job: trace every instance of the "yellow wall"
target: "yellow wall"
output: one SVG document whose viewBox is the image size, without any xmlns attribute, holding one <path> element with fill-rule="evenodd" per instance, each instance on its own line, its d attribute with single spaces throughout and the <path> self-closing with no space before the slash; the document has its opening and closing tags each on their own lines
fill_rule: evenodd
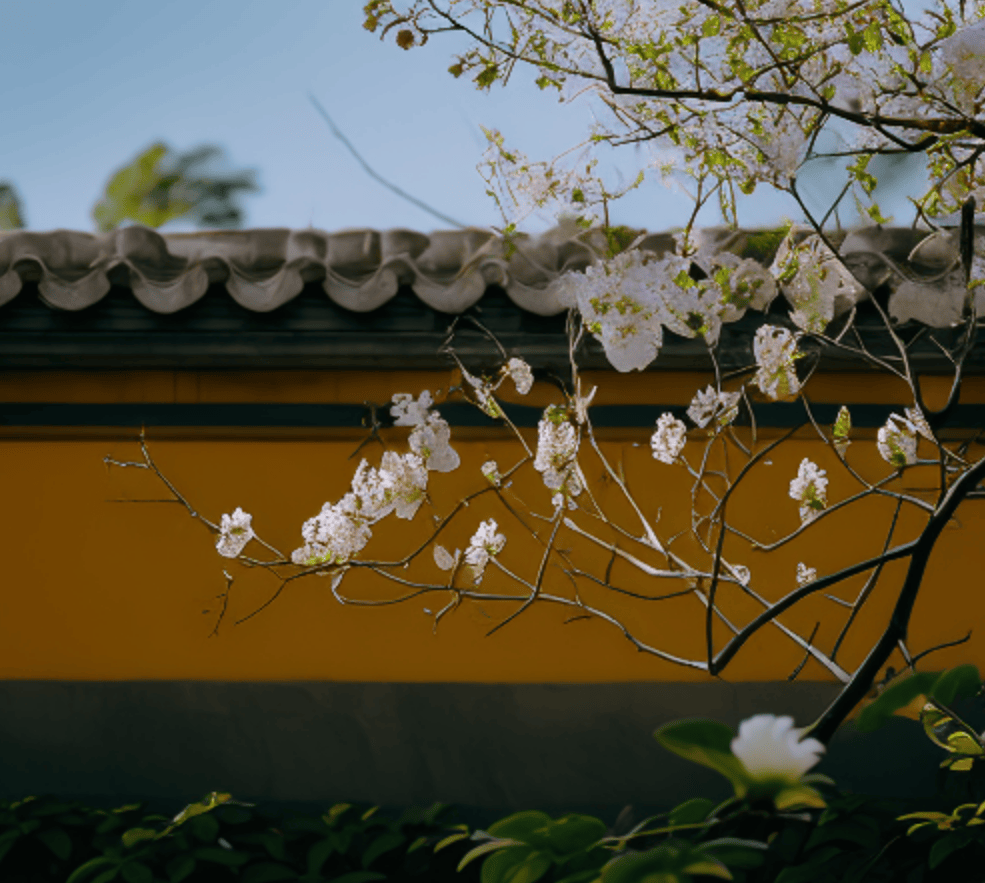
<svg viewBox="0 0 985 883">
<path fill-rule="evenodd" d="M 133 430 L 0 430 L 0 473 L 4 587 L 0 632 L 0 679 L 144 679 L 535 682 L 700 681 L 708 676 L 641 654 L 610 623 L 582 620 L 564 624 L 572 612 L 550 604 L 536 605 L 488 639 L 484 633 L 518 605 L 504 602 L 464 604 L 432 631 L 433 616 L 451 597 L 448 592 L 376 609 L 339 606 L 323 577 L 293 581 L 269 608 L 241 625 L 233 625 L 269 598 L 279 585 L 271 575 L 218 557 L 209 531 L 177 504 L 112 502 L 164 499 L 168 492 L 149 470 L 108 468 L 102 459 L 140 460 Z M 375 442 L 347 461 L 364 434 L 356 430 L 168 430 L 148 430 L 149 450 L 167 478 L 212 522 L 241 505 L 262 537 L 288 555 L 300 544 L 300 524 L 345 493 L 361 455 L 376 463 L 381 449 Z M 450 373 L 210 372 L 9 372 L 0 379 L 0 401 L 133 402 L 385 402 L 395 392 L 447 387 L 456 377 Z M 911 652 L 975 631 L 969 644 L 936 655 L 939 667 L 983 659 L 985 598 L 980 590 L 985 530 L 981 502 L 969 502 L 940 540 L 911 623 Z M 876 497 L 826 519 L 803 538 L 767 556 L 730 539 L 731 559 L 750 568 L 756 590 L 772 601 L 794 588 L 798 560 L 824 572 L 880 551 L 894 502 Z M 800 519 L 786 489 L 802 457 L 809 456 L 829 470 L 831 503 L 858 489 L 829 451 L 805 434 L 777 451 L 733 501 L 730 511 L 738 528 L 767 542 L 795 528 Z M 646 430 L 601 430 L 604 452 L 622 466 L 645 514 L 663 538 L 687 527 L 690 480 L 684 469 L 652 460 Z M 674 654 L 703 658 L 703 607 L 694 595 L 660 602 L 631 600 L 580 579 L 581 598 L 621 619 L 641 640 Z M 463 459 L 458 472 L 430 475 L 435 511 L 445 515 L 462 494 L 484 487 L 479 465 L 496 458 L 502 471 L 516 460 L 517 445 L 500 429 L 453 429 L 452 443 Z M 542 549 L 489 492 L 462 512 L 444 536 L 445 547 L 464 549 L 479 520 L 494 516 L 509 539 L 500 560 L 510 569 L 533 579 Z M 705 376 L 654 373 L 584 377 L 601 385 L 595 404 L 645 402 L 686 403 Z M 724 674 L 726 681 L 784 679 L 803 653 L 775 628 L 766 628 L 744 648 Z M 811 382 L 815 402 L 906 402 L 902 386 L 883 377 L 830 375 Z M 855 666 L 881 629 L 905 564 L 891 564 L 838 659 Z M 376 528 L 362 558 L 398 559 L 427 538 L 428 514 L 424 508 L 412 523 L 390 517 Z M 806 638 L 820 620 L 816 643 L 829 649 L 848 610 L 816 595 L 780 618 Z M 615 522 L 638 534 L 639 526 L 587 446 L 581 461 L 600 503 Z M 392 598 L 401 586 L 363 571 L 348 574 L 339 591 L 352 598 Z M 528 464 L 512 489 L 526 504 L 549 516 L 550 494 Z M 562 529 L 558 539 L 588 571 L 602 575 L 608 555 Z M 869 479 L 887 474 L 868 432 L 850 449 L 850 462 Z M 615 565 L 612 582 L 634 591 L 657 594 L 683 587 L 645 579 L 633 567 Z M 726 615 L 740 625 L 762 608 L 727 586 L 719 597 Z M 438 582 L 442 577 L 428 552 L 408 570 L 393 571 L 402 578 Z M 894 541 L 911 539 L 923 518 L 905 506 Z M 224 568 L 235 580 L 219 635 L 210 638 L 225 587 Z M 552 567 L 544 589 L 571 597 L 571 581 Z M 492 568 L 481 587 L 489 592 L 519 592 Z M 961 401 L 985 402 L 985 384 L 972 377 Z M 406 450 L 407 429 L 393 428 L 382 436 L 399 451 Z M 799 677 L 808 680 L 831 680 L 827 672 L 812 660 Z M 557 394 L 538 387 L 524 402 L 545 405 Z M 622 545 L 658 567 L 661 559 L 629 540 Z M 865 579 L 856 577 L 836 593 L 852 599 Z M 595 531 L 594 520 L 579 513 L 578 522 Z M 912 488 L 921 478 L 911 471 L 903 484 Z M 720 647 L 728 632 L 718 624 L 715 635 Z M 693 462 L 699 446 L 695 435 L 688 448 Z M 598 534 L 609 541 L 617 535 L 603 527 Z M 537 430 L 522 430 L 533 447 Z M 247 551 L 262 557 L 255 541 Z"/>
</svg>

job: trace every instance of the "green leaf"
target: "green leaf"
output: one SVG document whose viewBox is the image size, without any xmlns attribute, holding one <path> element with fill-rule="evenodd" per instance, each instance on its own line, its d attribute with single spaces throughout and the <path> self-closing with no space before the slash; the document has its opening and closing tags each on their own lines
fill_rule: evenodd
<svg viewBox="0 0 985 883">
<path fill-rule="evenodd" d="M 607 833 L 607 826 L 599 818 L 573 813 L 569 813 L 548 825 L 547 836 L 550 847 L 557 853 L 565 856 L 586 850 L 599 841 Z"/>
<path fill-rule="evenodd" d="M 702 26 L 702 34 L 706 37 L 712 37 L 717 35 L 721 32 L 722 21 L 720 15 L 710 15 L 704 22 Z"/>
<path fill-rule="evenodd" d="M 167 864 L 165 868 L 171 883 L 180 883 L 193 872 L 196 866 L 196 861 L 194 857 L 188 854 L 184 854 L 173 857 Z"/>
<path fill-rule="evenodd" d="M 730 868 L 743 869 L 751 869 L 762 865 L 765 860 L 765 854 L 769 848 L 769 844 L 759 841 L 737 838 L 726 837 L 702 843 L 702 851 L 713 856 Z"/>
<path fill-rule="evenodd" d="M 235 850 L 230 850 L 219 847 L 199 847 L 192 852 L 193 856 L 197 859 L 214 863 L 233 867 L 245 864 L 250 860 L 250 854 Z"/>
<path fill-rule="evenodd" d="M 665 748 L 687 759 L 720 772 L 730 780 L 738 796 L 744 796 L 752 779 L 740 761 L 732 754 L 730 745 L 734 735 L 730 728 L 716 721 L 695 719 L 671 722 L 655 731 L 654 736 Z"/>
<path fill-rule="evenodd" d="M 668 825 L 679 825 L 694 824 L 704 821 L 714 807 L 714 802 L 706 798 L 691 798 L 671 810 L 667 821 Z"/>
<path fill-rule="evenodd" d="M 68 860 L 72 851 L 72 844 L 71 839 L 67 833 L 60 827 L 54 827 L 38 831 L 36 835 L 38 839 L 46 845 L 56 857 L 64 861 Z"/>
<path fill-rule="evenodd" d="M 315 875 L 319 873 L 325 862 L 331 854 L 334 848 L 330 840 L 326 839 L 315 843 L 308 851 L 307 860 L 307 870 L 309 875 Z"/>
<path fill-rule="evenodd" d="M 114 879 L 115 879 L 119 871 L 119 867 L 115 867 L 100 874 L 91 881 L 91 883 L 108 883 Z"/>
<path fill-rule="evenodd" d="M 566 876 L 557 880 L 556 883 L 596 883 L 601 880 L 601 869 L 586 869 Z"/>
<path fill-rule="evenodd" d="M 459 872 L 474 859 L 482 855 L 511 846 L 523 846 L 531 848 L 527 845 L 514 840 L 496 840 L 487 842 L 475 847 L 463 856 L 456 868 Z"/>
<path fill-rule="evenodd" d="M 355 871 L 347 873 L 332 879 L 331 883 L 370 883 L 370 881 L 385 880 L 387 875 L 374 871 L 365 871 Z"/>
<path fill-rule="evenodd" d="M 874 731 L 884 724 L 896 711 L 907 706 L 920 695 L 926 695 L 932 688 L 940 673 L 923 672 L 912 675 L 889 686 L 872 702 L 862 710 L 857 719 L 856 726 L 859 731 L 865 733 Z"/>
<path fill-rule="evenodd" d="M 517 813 L 495 822 L 488 829 L 488 833 L 499 838 L 529 842 L 529 838 L 537 831 L 550 825 L 552 820 L 548 814 L 540 811 L 530 810 Z"/>
<path fill-rule="evenodd" d="M 510 847 L 487 858 L 483 864 L 480 877 L 482 883 L 534 883 L 548 871 L 552 863 L 548 856 L 525 845 Z"/>
<path fill-rule="evenodd" d="M 956 832 L 943 837 L 936 841 L 931 848 L 928 860 L 928 864 L 931 869 L 936 868 L 946 860 L 948 856 L 966 846 L 970 842 L 967 837 L 965 832 Z"/>
<path fill-rule="evenodd" d="M 143 841 L 155 839 L 158 835 L 157 831 L 147 828 L 134 828 L 125 831 L 121 837 L 121 840 L 125 848 L 130 848 L 136 844 Z"/>
<path fill-rule="evenodd" d="M 120 874 L 127 883 L 153 883 L 154 874 L 149 867 L 139 862 L 128 862 L 120 866 Z"/>
<path fill-rule="evenodd" d="M 7 231 L 24 228 L 26 225 L 20 200 L 16 189 L 13 184 L 4 180 L 0 185 L 0 230 Z"/>
<path fill-rule="evenodd" d="M 240 877 L 241 883 L 275 883 L 275 881 L 296 880 L 298 876 L 297 872 L 287 865 L 270 862 L 264 862 L 246 867 Z"/>
<path fill-rule="evenodd" d="M 218 820 L 212 814 L 206 815 L 202 814 L 188 819 L 185 824 L 192 835 L 197 839 L 205 843 L 214 843 L 219 835 L 220 827 Z"/>
<path fill-rule="evenodd" d="M 935 700 L 930 700 L 921 711 L 920 719 L 926 735 L 935 744 L 949 752 L 970 757 L 979 757 L 985 755 L 985 749 L 976 731 L 955 715 L 946 710 Z"/>
<path fill-rule="evenodd" d="M 109 865 L 118 865 L 118 862 L 113 859 L 102 856 L 97 856 L 75 869 L 67 879 L 65 883 L 76 883 L 86 878 L 91 870 Z M 114 876 L 116 869 L 114 867 Z"/>
<path fill-rule="evenodd" d="M 362 860 L 362 867 L 367 868 L 381 855 L 405 843 L 406 839 L 404 835 L 398 831 L 389 831 L 378 836 L 366 849 L 363 853 Z"/>
<path fill-rule="evenodd" d="M 799 784 L 794 786 L 784 788 L 774 796 L 774 802 L 777 810 L 783 811 L 799 808 L 825 808 L 827 805 L 820 793 L 810 786 Z"/>
<path fill-rule="evenodd" d="M 982 685 L 977 666 L 971 664 L 967 664 L 945 671 L 936 682 L 929 697 L 934 699 L 945 705 L 949 705 L 957 698 L 971 698 L 975 696 L 981 691 Z"/>
<path fill-rule="evenodd" d="M 680 846 L 681 842 L 677 841 L 678 846 L 671 846 L 666 843 L 644 852 L 626 854 L 610 861 L 603 870 L 602 879 L 603 883 L 686 883 L 679 875 L 689 856 L 685 856 Z"/>
<path fill-rule="evenodd" d="M 437 843 L 434 848 L 435 853 L 456 842 L 462 839 L 466 839 L 470 836 L 468 832 L 467 832 L 450 835 Z"/>
<path fill-rule="evenodd" d="M 879 849 L 881 839 L 879 831 L 860 825 L 858 819 L 846 818 L 847 819 L 814 828 L 804 848 L 809 850 L 831 841 L 842 841 L 855 844 L 865 849 L 873 852 Z"/>
<path fill-rule="evenodd" d="M 373 806 L 364 812 L 361 816 L 361 821 L 366 821 L 374 815 L 378 810 L 380 806 Z"/>
<path fill-rule="evenodd" d="M 700 874 L 713 876 L 732 881 L 733 877 L 728 868 L 720 862 L 706 858 L 691 862 L 682 869 L 687 873 L 692 874 Z"/>
</svg>

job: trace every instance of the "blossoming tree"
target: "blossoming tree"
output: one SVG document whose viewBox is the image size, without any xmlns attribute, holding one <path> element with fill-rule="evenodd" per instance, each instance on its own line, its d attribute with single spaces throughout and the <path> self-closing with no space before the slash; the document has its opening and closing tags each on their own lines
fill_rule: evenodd
<svg viewBox="0 0 985 883">
<path fill-rule="evenodd" d="M 496 370 L 476 377 L 457 357 L 451 336 L 447 351 L 462 373 L 459 393 L 516 435 L 518 460 L 507 468 L 488 461 L 476 477 L 476 491 L 446 513 L 436 513 L 429 542 L 390 562 L 364 558 L 375 525 L 385 518 L 413 519 L 428 500 L 431 474 L 455 471 L 461 462 L 431 391 L 399 392 L 392 400 L 393 425 L 408 428 L 408 451 L 385 451 L 378 466 L 360 462 L 348 493 L 304 523 L 299 547 L 288 557 L 256 536 L 251 515 L 238 509 L 215 524 L 188 507 L 216 536 L 219 555 L 271 571 L 283 587 L 295 579 L 326 575 L 339 602 L 372 605 L 437 593 L 450 599 L 434 622 L 465 600 L 514 603 L 494 632 L 536 604 L 550 603 L 613 624 L 643 653 L 717 676 L 761 628 L 773 625 L 845 686 L 812 726 L 808 767 L 898 650 L 912 669 L 919 658 L 906 644 L 909 621 L 934 545 L 962 502 L 984 496 L 985 456 L 977 433 L 956 433 L 947 426 L 976 337 L 982 264 L 975 251 L 974 200 L 985 198 L 981 155 L 985 150 L 985 3 L 942 2 L 915 17 L 890 0 L 685 0 L 677 5 L 658 0 L 369 0 L 365 22 L 408 50 L 447 30 L 472 41 L 450 70 L 486 89 L 526 64 L 541 85 L 569 97 L 588 90 L 608 109 L 577 165 L 527 160 L 493 131 L 483 170 L 505 217 L 507 239 L 531 210 L 549 207 L 610 234 L 606 259 L 555 280 L 552 293 L 569 307 L 570 374 L 539 422 L 535 447 L 509 419 L 499 391 L 506 382 L 522 397 L 532 390 L 536 375 L 520 356 L 503 352 Z M 667 332 L 705 343 L 713 370 L 686 410 L 687 423 L 670 412 L 659 416 L 650 438 L 654 469 L 684 469 L 692 480 L 687 546 L 658 530 L 597 441 L 591 418 L 593 394 L 582 387 L 577 358 L 589 335 L 597 340 L 617 372 L 643 371 L 658 357 Z M 926 231 L 919 248 L 944 256 L 932 278 L 916 278 L 898 269 L 875 274 L 844 260 L 837 243 L 838 206 L 850 192 L 862 213 L 881 223 L 872 160 L 901 153 L 925 156 L 930 183 L 913 202 L 916 223 Z M 856 489 L 836 500 L 829 493 L 829 471 L 807 457 L 788 481 L 800 524 L 792 533 L 770 543 L 736 526 L 728 504 L 794 433 L 763 441 L 752 418 L 752 400 L 802 403 L 805 427 Z M 548 565 L 616 592 L 629 592 L 604 575 L 586 573 L 560 541 L 563 535 L 635 568 L 648 599 L 694 595 L 704 609 L 703 648 L 690 656 L 668 653 L 638 638 L 638 622 L 623 622 L 602 607 L 544 589 Z M 688 177 L 696 210 L 670 253 L 619 246 L 608 223 L 609 205 L 621 195 L 597 175 L 593 149 L 630 142 L 652 149 L 644 167 Z M 904 382 L 912 400 L 878 430 L 875 444 L 884 467 L 877 475 L 853 461 L 852 416 L 844 406 L 831 426 L 816 421 L 806 389 L 826 353 L 846 353 Z M 815 531 L 820 523 L 872 496 L 894 501 L 882 552 L 818 576 L 821 556 L 799 563 L 782 598 L 769 601 L 748 561 Z M 789 228 L 769 267 L 720 248 L 694 228 L 698 209 L 716 198 L 727 221 L 739 223 L 740 198 L 763 185 L 785 192 L 806 217 L 807 225 Z M 888 288 L 901 305 L 936 298 L 956 331 L 951 346 L 936 342 L 954 368 L 945 407 L 929 409 L 912 356 L 920 334 L 904 333 L 898 320 L 915 316 L 886 309 L 878 293 Z M 787 609 L 861 575 L 867 575 L 834 648 L 827 652 L 780 620 Z M 906 562 L 886 629 L 853 671 L 836 661 L 839 645 L 892 561 Z M 812 211 L 797 189 L 798 169 L 817 156 L 847 155 L 847 178 L 823 213 Z M 767 310 L 782 293 L 790 312 L 772 312 L 755 333 L 747 366 L 726 375 L 716 360 L 723 324 Z M 449 523 L 469 517 L 468 501 L 480 495 L 495 495 L 507 510 L 510 528 L 495 519 L 480 520 L 463 555 L 439 542 Z M 405 585 L 405 594 L 384 602 L 346 597 L 341 590 L 347 574 L 363 567 Z M 629 527 L 608 516 L 592 492 L 585 457 L 593 457 L 634 513 Z M 532 573 L 519 573 L 502 562 L 512 529 L 532 531 L 543 552 Z M 774 725 L 762 719 L 740 731 L 738 751 L 752 777 L 766 768 L 752 737 Z M 395 575 L 429 550 L 448 578 L 438 584 Z M 545 497 L 528 507 L 509 491 L 516 475 L 531 467 L 540 477 Z M 880 317 L 885 353 L 854 322 L 864 304 Z M 753 600 L 760 612 L 741 626 L 725 610 L 736 593 Z M 899 513 L 915 511 L 921 526 L 909 540 L 893 545 Z M 244 554 L 254 540 L 274 555 L 263 558 Z M 517 510 L 522 509 L 548 529 L 536 532 Z M 160 474 L 144 443 L 142 466 Z M 792 723 L 781 719 L 776 738 L 786 739 Z M 716 642 L 716 620 L 730 633 Z M 274 569 L 295 567 L 287 578 Z"/>
</svg>

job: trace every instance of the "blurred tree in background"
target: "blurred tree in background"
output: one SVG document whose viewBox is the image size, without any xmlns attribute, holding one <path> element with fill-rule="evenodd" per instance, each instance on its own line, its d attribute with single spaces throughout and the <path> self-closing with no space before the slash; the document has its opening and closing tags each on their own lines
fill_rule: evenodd
<svg viewBox="0 0 985 883">
<path fill-rule="evenodd" d="M 238 201 L 240 194 L 259 191 L 255 170 L 250 169 L 227 173 L 215 171 L 209 167 L 224 154 L 222 148 L 214 145 L 204 145 L 180 154 L 163 142 L 156 142 L 111 176 L 101 197 L 91 211 L 98 232 L 108 232 L 127 222 L 158 228 L 173 220 L 181 219 L 190 220 L 202 228 L 238 228 L 242 226 L 244 215 Z M 12 183 L 0 181 L 0 230 L 23 229 L 26 225 L 18 194 Z"/>
</svg>

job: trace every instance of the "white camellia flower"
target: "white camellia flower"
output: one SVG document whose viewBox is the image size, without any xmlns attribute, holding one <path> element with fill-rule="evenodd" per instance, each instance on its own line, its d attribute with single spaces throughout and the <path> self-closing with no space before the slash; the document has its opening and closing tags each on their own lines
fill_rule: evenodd
<svg viewBox="0 0 985 883">
<path fill-rule="evenodd" d="M 754 339 L 753 348 L 758 370 L 753 380 L 762 392 L 772 401 L 787 400 L 797 395 L 801 387 L 795 369 L 795 361 L 798 357 L 797 348 L 797 339 L 788 329 L 764 324 L 757 331 Z"/>
<path fill-rule="evenodd" d="M 803 562 L 799 562 L 797 566 L 797 577 L 796 577 L 798 585 L 805 585 L 817 579 L 817 572 L 815 568 L 807 567 Z"/>
<path fill-rule="evenodd" d="M 653 457 L 667 464 L 673 464 L 686 445 L 686 425 L 668 412 L 661 414 L 656 423 L 657 427 L 650 440 Z"/>
<path fill-rule="evenodd" d="M 251 525 L 252 516 L 238 507 L 231 516 L 224 513 L 221 518 L 220 535 L 217 541 L 216 548 L 220 555 L 230 558 L 235 558 L 239 556 L 246 545 L 255 535 Z"/>
<path fill-rule="evenodd" d="M 877 437 L 877 445 L 880 455 L 889 463 L 898 469 L 916 462 L 917 456 L 917 429 L 909 420 L 897 414 L 891 414 L 885 425 L 878 430 Z"/>
<path fill-rule="evenodd" d="M 480 584 L 486 567 L 491 556 L 497 555 L 505 545 L 506 539 L 504 535 L 496 533 L 498 524 L 493 518 L 481 523 L 472 538 L 465 554 L 466 563 L 471 566 L 475 584 Z"/>
<path fill-rule="evenodd" d="M 523 360 L 519 358 L 511 358 L 505 368 L 513 380 L 517 390 L 520 395 L 524 395 L 528 394 L 532 387 L 534 379 L 530 366 Z"/>
<path fill-rule="evenodd" d="M 754 778 L 760 781 L 780 779 L 790 784 L 797 784 L 806 772 L 817 764 L 825 751 L 824 745 L 816 739 L 811 738 L 801 741 L 804 730 L 794 728 L 793 718 L 786 716 L 779 717 L 768 714 L 760 714 L 744 720 L 740 723 L 738 736 L 730 742 L 732 752 Z"/>
<path fill-rule="evenodd" d="M 738 404 L 742 394 L 738 392 L 719 392 L 710 384 L 704 391 L 697 391 L 687 411 L 687 415 L 699 428 L 703 428 L 713 421 L 718 425 L 714 428 L 720 428 L 728 425 L 734 420 L 738 412 Z"/>
<path fill-rule="evenodd" d="M 825 470 L 819 469 L 817 465 L 805 457 L 800 464 L 797 477 L 790 482 L 789 491 L 789 496 L 801 503 L 800 514 L 802 524 L 810 521 L 827 506 L 826 493 L 828 482 Z"/>
</svg>

